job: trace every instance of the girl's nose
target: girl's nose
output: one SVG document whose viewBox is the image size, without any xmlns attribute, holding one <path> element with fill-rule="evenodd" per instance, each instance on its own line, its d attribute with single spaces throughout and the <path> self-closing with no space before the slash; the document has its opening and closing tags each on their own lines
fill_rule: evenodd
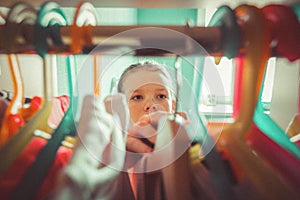
<svg viewBox="0 0 300 200">
<path fill-rule="evenodd" d="M 144 111 L 149 112 L 157 111 L 159 106 L 157 105 L 159 104 L 155 104 L 154 100 L 152 99 L 150 100 L 145 104 Z"/>
</svg>

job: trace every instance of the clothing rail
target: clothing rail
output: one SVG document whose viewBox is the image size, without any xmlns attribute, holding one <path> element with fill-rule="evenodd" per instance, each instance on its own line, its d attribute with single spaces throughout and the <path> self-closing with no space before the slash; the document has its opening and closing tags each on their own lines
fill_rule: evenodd
<svg viewBox="0 0 300 200">
<path fill-rule="evenodd" d="M 175 52 L 179 49 L 187 54 L 196 53 L 187 47 L 189 44 L 185 41 L 192 39 L 202 46 L 208 53 L 214 53 L 221 52 L 221 29 L 218 27 L 199 27 L 177 26 L 150 26 L 138 25 L 136 26 L 92 26 L 91 31 L 92 39 L 93 43 L 93 47 L 104 41 L 104 47 L 117 48 L 117 47 L 124 46 L 136 48 L 140 48 L 151 45 L 154 42 L 158 44 L 163 42 L 167 44 L 168 50 L 174 50 Z M 10 23 L 9 26 L 5 25 L 0 25 L 0 34 L 1 38 L 6 38 L 1 36 L 12 35 L 9 33 L 19 31 L 18 37 L 24 37 L 30 43 L 15 43 L 18 39 L 13 41 L 15 44 L 4 45 L 3 42 L 0 43 L 0 49 L 1 53 L 13 52 L 17 51 L 21 52 L 33 50 L 34 32 L 35 25 L 33 25 Z M 64 48 L 68 49 L 71 41 L 71 32 L 72 26 L 59 26 L 59 33 L 64 44 Z M 53 31 L 54 27 L 39 27 L 49 32 Z M 54 45 L 49 48 L 52 49 L 61 48 Z M 77 29 L 83 29 L 87 27 L 76 27 Z M 9 49 L 13 45 L 15 50 Z M 7 43 L 7 39 L 3 39 L 3 40 Z M 8 49 L 7 46 L 11 46 Z"/>
<path fill-rule="evenodd" d="M 150 26 L 141 25 L 137 26 L 99 26 L 93 27 L 93 41 L 97 44 L 101 42 L 105 39 L 109 38 L 108 45 L 111 41 L 112 45 L 116 45 L 116 42 L 120 42 L 117 44 L 140 47 L 145 46 L 149 46 L 154 43 L 161 42 L 165 42 L 169 44 L 174 44 L 169 48 L 176 50 L 178 47 L 178 45 L 182 45 L 179 49 L 188 49 L 187 46 L 186 40 L 193 39 L 210 53 L 215 53 L 221 50 L 221 29 L 217 27 L 199 27 L 177 26 Z M 61 27 L 61 34 L 64 39 L 69 39 L 70 33 L 70 27 Z M 193 52 L 185 52 L 188 53 L 195 53 Z"/>
<path fill-rule="evenodd" d="M 212 56 L 224 56 L 224 45 L 227 45 L 234 41 L 240 45 L 237 51 L 240 55 L 244 53 L 244 43 L 235 38 L 224 30 L 221 26 L 207 27 L 172 26 L 164 25 L 165 26 L 153 25 L 134 25 L 130 26 L 89 26 L 92 43 L 85 48 L 84 54 L 90 53 L 96 47 L 101 44 L 100 54 L 103 51 L 127 47 L 135 51 L 135 55 L 158 55 L 177 54 L 181 55 L 202 54 L 208 54 Z M 0 53 L 22 53 L 35 50 L 34 44 L 35 36 L 35 25 L 12 23 L 0 25 Z M 38 28 L 44 32 L 48 32 L 49 35 L 53 35 L 54 33 L 62 39 L 63 45 L 49 44 L 49 52 L 68 52 L 72 39 L 71 34 L 73 26 L 51 26 Z M 199 49 L 191 48 L 191 44 L 186 41 L 192 41 L 204 48 L 206 51 L 199 51 Z M 270 46 L 270 52 L 272 57 L 283 57 L 275 49 Z M 151 46 L 159 47 L 162 43 L 168 50 L 156 48 L 151 49 Z M 87 27 L 76 27 L 76 31 L 81 30 L 86 32 Z M 76 40 L 83 38 L 74 38 Z"/>
</svg>

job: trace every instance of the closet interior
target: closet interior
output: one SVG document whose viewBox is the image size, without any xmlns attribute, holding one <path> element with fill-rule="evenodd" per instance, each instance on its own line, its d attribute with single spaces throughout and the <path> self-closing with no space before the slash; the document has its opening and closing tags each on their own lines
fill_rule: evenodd
<svg viewBox="0 0 300 200">
<path fill-rule="evenodd" d="M 158 1 L 59 1 L 0 1 L 0 199 L 177 199 L 300 199 L 300 115 L 299 83 L 300 55 L 300 3 L 296 1 L 260 1 L 252 0 L 242 3 L 238 1 Z M 129 154 L 126 150 L 126 133 L 130 125 L 126 120 L 129 114 L 118 92 L 117 84 L 123 71 L 130 65 L 146 60 L 150 60 L 167 65 L 176 85 L 176 111 L 185 112 L 190 122 L 185 126 L 180 125 L 175 135 L 173 121 L 161 130 L 166 134 L 158 134 L 156 141 L 175 140 L 164 150 L 165 143 L 157 142 L 155 148 L 162 151 L 141 158 L 138 166 L 128 171 L 125 166 Z M 106 143 L 96 136 L 108 132 L 111 143 Z M 108 103 L 112 110 L 103 113 L 102 102 Z M 110 119 L 107 115 L 111 116 L 115 125 L 106 126 Z M 93 129 L 98 121 L 99 133 Z M 104 162 L 106 150 L 109 161 Z M 112 96 L 109 103 L 106 96 Z M 132 157 L 140 158 L 139 154 Z"/>
</svg>

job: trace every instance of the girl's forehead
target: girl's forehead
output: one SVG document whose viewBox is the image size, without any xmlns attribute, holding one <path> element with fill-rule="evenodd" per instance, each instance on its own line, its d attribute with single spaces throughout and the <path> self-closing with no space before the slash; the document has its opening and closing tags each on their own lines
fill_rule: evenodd
<svg viewBox="0 0 300 200">
<path fill-rule="evenodd" d="M 134 92 L 145 91 L 167 91 L 170 90 L 163 85 L 158 84 L 154 83 L 148 83 L 150 84 L 143 85 L 135 89 Z"/>
<path fill-rule="evenodd" d="M 138 71 L 133 71 L 126 76 L 123 83 L 123 89 L 125 93 L 130 93 L 143 86 L 151 84 L 152 85 L 160 85 L 161 88 L 165 87 L 166 88 L 171 89 L 172 84 L 172 80 L 168 79 L 163 72 L 162 72 L 158 70 L 154 71 L 146 70 L 136 70 Z"/>
</svg>

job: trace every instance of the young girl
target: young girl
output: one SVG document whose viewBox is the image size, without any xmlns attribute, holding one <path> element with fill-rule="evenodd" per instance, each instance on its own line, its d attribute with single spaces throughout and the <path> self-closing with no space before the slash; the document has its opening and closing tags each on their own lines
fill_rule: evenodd
<svg viewBox="0 0 300 200">
<path fill-rule="evenodd" d="M 132 65 L 124 71 L 120 78 L 118 86 L 118 92 L 124 94 L 117 94 L 123 99 L 119 106 L 128 106 L 131 124 L 126 138 L 118 127 L 112 115 L 105 111 L 104 104 L 99 98 L 90 95 L 85 97 L 78 127 L 78 134 L 80 138 L 74 152 L 74 154 L 70 162 L 63 172 L 61 180 L 59 180 L 58 189 L 54 199 L 88 199 L 93 196 L 94 200 L 98 198 L 105 199 L 139 199 L 137 184 L 139 183 L 133 173 L 128 171 L 130 168 L 135 167 L 135 163 L 144 156 L 139 153 L 149 153 L 153 151 L 156 139 L 158 123 L 162 116 L 173 115 L 175 110 L 175 99 L 173 83 L 172 79 L 166 67 L 155 63 L 146 62 Z M 126 156 L 127 152 L 132 156 Z M 105 157 L 108 156 L 107 163 Z M 112 137 L 114 141 L 110 141 Z"/>
<path fill-rule="evenodd" d="M 118 92 L 125 94 L 130 114 L 131 124 L 135 123 L 129 131 L 126 144 L 127 150 L 139 153 L 145 153 L 152 152 L 156 137 L 156 132 L 155 128 L 161 115 L 169 115 L 174 113 L 176 104 L 175 99 L 173 82 L 170 74 L 166 66 L 157 63 L 149 62 L 145 62 L 143 63 L 133 64 L 124 71 L 120 78 L 118 86 Z M 147 134 L 142 133 L 141 129 L 136 128 L 137 126 L 141 126 L 148 123 L 152 123 L 153 128 L 149 135 L 149 129 Z"/>
</svg>

